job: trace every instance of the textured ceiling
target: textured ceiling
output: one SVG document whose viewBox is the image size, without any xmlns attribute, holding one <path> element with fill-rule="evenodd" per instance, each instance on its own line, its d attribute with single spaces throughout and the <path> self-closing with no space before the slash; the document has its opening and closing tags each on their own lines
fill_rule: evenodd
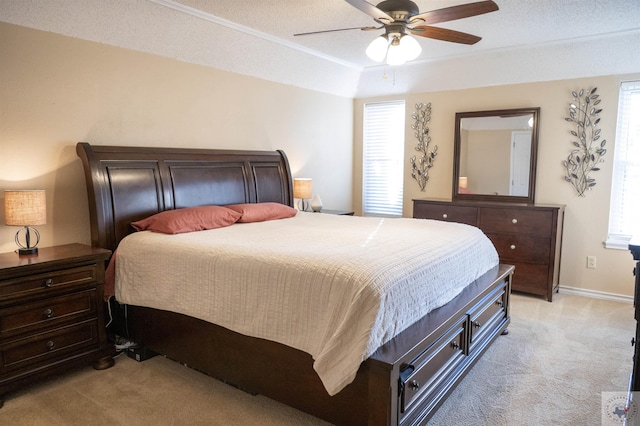
<svg viewBox="0 0 640 426">
<path fill-rule="evenodd" d="M 436 25 L 480 36 L 482 40 L 475 45 L 469 46 L 418 37 L 424 52 L 417 61 L 472 54 L 488 50 L 517 48 L 526 46 L 562 42 L 640 29 L 640 0 L 495 0 L 500 9 L 495 12 Z M 343 0 L 314 0 L 242 1 L 232 0 L 177 0 L 177 3 L 301 46 L 359 67 L 378 65 L 366 57 L 364 52 L 369 42 L 384 31 L 365 31 L 355 30 L 294 37 L 295 33 L 377 25 L 370 17 Z M 476 0 L 414 0 L 422 12 L 473 2 Z"/>
<path fill-rule="evenodd" d="M 295 33 L 375 25 L 372 19 L 343 0 L 48 0 L 0 0 L 0 21 L 168 57 L 179 60 L 346 97 L 369 97 L 504 84 L 640 72 L 640 0 L 493 0 L 499 5 L 499 11 L 437 25 L 483 37 L 481 41 L 471 46 L 420 38 L 423 53 L 413 62 L 394 68 L 372 62 L 364 53 L 368 43 L 383 31 L 366 32 L 355 30 L 295 37 Z M 421 12 L 468 3 L 464 0 L 414 0 Z"/>
</svg>

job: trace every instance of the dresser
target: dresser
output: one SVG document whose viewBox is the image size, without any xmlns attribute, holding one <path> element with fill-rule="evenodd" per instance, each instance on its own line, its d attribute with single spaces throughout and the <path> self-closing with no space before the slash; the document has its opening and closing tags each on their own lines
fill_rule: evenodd
<svg viewBox="0 0 640 426">
<path fill-rule="evenodd" d="M 413 218 L 430 219 L 469 224 L 480 228 L 494 244 L 499 255 L 501 263 L 514 265 L 515 269 L 511 290 L 544 296 L 548 301 L 552 301 L 553 292 L 557 291 L 560 263 L 564 209 L 564 205 L 532 205 L 524 204 L 444 201 L 413 199 Z"/>
<path fill-rule="evenodd" d="M 22 256 L 12 252 L 0 254 L 0 407 L 6 394 L 36 381 L 72 368 L 92 364 L 97 369 L 106 369 L 113 365 L 113 346 L 108 343 L 105 326 L 103 294 L 105 263 L 110 255 L 110 251 L 79 244 L 70 244 L 55 247 L 41 248 L 37 254 Z"/>
<path fill-rule="evenodd" d="M 629 249 L 636 263 L 633 273 L 635 277 L 634 294 L 634 315 L 636 322 L 635 336 L 630 343 L 634 346 L 633 363 L 633 368 L 630 383 L 630 391 L 635 392 L 640 391 L 640 309 L 640 239 L 634 239 L 629 245 Z"/>
</svg>

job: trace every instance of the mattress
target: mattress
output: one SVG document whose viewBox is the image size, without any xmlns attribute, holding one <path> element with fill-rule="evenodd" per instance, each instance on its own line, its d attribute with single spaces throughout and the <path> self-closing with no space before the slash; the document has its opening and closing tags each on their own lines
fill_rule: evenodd
<svg viewBox="0 0 640 426">
<path fill-rule="evenodd" d="M 477 228 L 462 224 L 403 218 L 355 217 L 301 212 L 292 218 L 253 223 L 238 223 L 224 228 L 173 235 L 168 235 L 144 231 L 129 235 L 119 244 L 115 274 L 116 299 L 121 303 L 172 311 L 205 320 L 249 336 L 272 340 L 308 353 L 314 358 L 314 368 L 330 395 L 334 395 L 353 380 L 362 361 L 369 357 L 376 349 L 432 310 L 446 304 L 477 278 L 498 264 L 497 252 L 486 236 Z"/>
</svg>

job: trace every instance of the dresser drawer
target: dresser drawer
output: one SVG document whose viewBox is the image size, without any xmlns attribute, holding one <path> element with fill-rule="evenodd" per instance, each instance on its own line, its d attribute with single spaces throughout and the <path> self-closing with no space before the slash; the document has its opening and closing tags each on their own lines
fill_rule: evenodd
<svg viewBox="0 0 640 426">
<path fill-rule="evenodd" d="M 551 246 L 550 238 L 544 238 L 532 237 L 524 235 L 494 234 L 487 233 L 487 235 L 494 245 L 498 253 L 501 262 L 511 263 L 514 262 L 526 262 L 546 264 L 549 263 Z"/>
<path fill-rule="evenodd" d="M 512 284 L 512 290 L 515 291 L 525 292 L 531 294 L 542 295 L 546 295 L 548 291 L 546 285 L 540 285 L 545 284 L 549 281 L 549 277 L 550 265 L 522 263 L 515 262 L 514 265 L 515 267 Z"/>
<path fill-rule="evenodd" d="M 60 328 L 47 332 L 4 343 L 0 346 L 2 362 L 0 366 L 0 374 L 6 370 L 21 368 L 48 360 L 58 360 L 88 348 L 95 348 L 98 343 L 98 320 L 91 320 L 82 323 Z"/>
<path fill-rule="evenodd" d="M 473 308 L 469 311 L 470 321 L 470 341 L 469 352 L 473 351 L 477 343 L 482 341 L 483 336 L 501 326 L 507 315 L 506 308 L 506 297 L 505 288 L 501 287 L 492 292 L 487 296 Z"/>
<path fill-rule="evenodd" d="M 443 204 L 428 204 L 415 202 L 414 205 L 414 218 L 425 219 L 430 219 L 462 223 L 476 226 L 478 222 L 478 210 L 476 207 L 464 206 L 459 206 Z"/>
<path fill-rule="evenodd" d="M 0 310 L 0 337 L 7 338 L 22 333 L 31 332 L 48 327 L 53 327 L 68 323 L 96 317 L 96 289 L 84 291 L 63 296 L 56 297 L 33 303 L 16 306 Z"/>
<path fill-rule="evenodd" d="M 80 288 L 95 283 L 97 272 L 95 264 L 81 267 L 57 270 L 45 274 L 35 275 L 31 275 L 26 277 L 0 281 L 0 301 L 3 302 L 12 299 L 27 296 L 54 294 L 61 290 L 70 290 L 76 288 Z"/>
<path fill-rule="evenodd" d="M 404 413 L 410 410 L 417 401 L 423 401 L 434 398 L 445 383 L 445 378 L 451 377 L 450 373 L 465 359 L 466 315 L 428 349 L 415 359 L 411 364 L 409 368 L 411 372 L 407 375 L 403 374 L 403 388 L 401 403 L 401 412 Z M 427 406 L 421 403 L 416 406 Z"/>
<path fill-rule="evenodd" d="M 479 227 L 486 233 L 516 233 L 522 235 L 532 235 L 546 237 L 550 237 L 554 230 L 552 226 L 553 222 L 553 212 L 546 210 L 518 209 L 508 208 L 486 208 L 484 207 L 479 209 Z"/>
</svg>

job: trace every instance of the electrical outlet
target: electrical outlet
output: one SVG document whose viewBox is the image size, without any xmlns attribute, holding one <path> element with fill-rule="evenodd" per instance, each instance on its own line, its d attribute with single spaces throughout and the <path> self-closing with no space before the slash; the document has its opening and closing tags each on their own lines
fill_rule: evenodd
<svg viewBox="0 0 640 426">
<path fill-rule="evenodd" d="M 587 256 L 587 268 L 594 269 L 596 268 L 596 257 L 594 256 Z"/>
</svg>

